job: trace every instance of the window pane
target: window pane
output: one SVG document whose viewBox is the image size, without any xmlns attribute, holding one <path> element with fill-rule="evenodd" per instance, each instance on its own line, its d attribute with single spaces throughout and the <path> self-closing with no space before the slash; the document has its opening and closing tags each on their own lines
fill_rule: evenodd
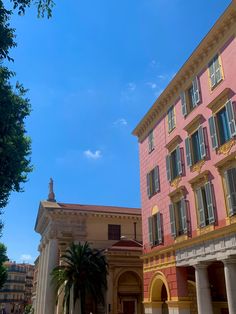
<svg viewBox="0 0 236 314">
<path fill-rule="evenodd" d="M 227 108 L 223 108 L 217 115 L 217 119 L 219 132 L 220 143 L 221 145 L 228 141 L 230 138 L 230 132 L 228 124 L 226 109 Z"/>
<path fill-rule="evenodd" d="M 200 159 L 201 161 L 200 145 L 198 132 L 195 132 L 192 136 L 191 138 L 192 142 L 193 155 L 193 159 L 194 163 L 197 163 Z"/>
<path fill-rule="evenodd" d="M 175 203 L 176 213 L 177 230 L 178 235 L 184 234 L 183 233 L 183 227 L 181 213 L 181 201 L 179 201 Z"/>
<path fill-rule="evenodd" d="M 176 178 L 178 175 L 178 169 L 177 158 L 177 154 L 175 149 L 171 154 L 171 165 L 172 179 Z"/>
<path fill-rule="evenodd" d="M 122 226 L 118 225 L 109 224 L 108 227 L 108 240 L 120 240 L 121 232 L 121 227 Z"/>
</svg>

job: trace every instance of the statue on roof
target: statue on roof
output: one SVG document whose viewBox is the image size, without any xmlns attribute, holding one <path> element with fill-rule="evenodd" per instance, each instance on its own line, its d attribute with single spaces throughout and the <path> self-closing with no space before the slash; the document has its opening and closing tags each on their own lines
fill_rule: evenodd
<svg viewBox="0 0 236 314">
<path fill-rule="evenodd" d="M 48 201 L 52 202 L 56 202 L 55 195 L 53 189 L 53 183 L 54 183 L 52 178 L 50 178 L 49 184 L 49 188 Z"/>
</svg>

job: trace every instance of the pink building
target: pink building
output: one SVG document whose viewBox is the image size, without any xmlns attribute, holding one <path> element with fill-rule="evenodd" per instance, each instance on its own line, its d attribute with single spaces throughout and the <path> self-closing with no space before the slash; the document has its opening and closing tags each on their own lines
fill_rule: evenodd
<svg viewBox="0 0 236 314">
<path fill-rule="evenodd" d="M 233 1 L 169 84 L 137 126 L 133 132 L 139 139 L 140 156 L 142 208 L 142 220 L 144 251 L 143 255 L 144 269 L 144 299 L 145 313 L 196 314 L 236 314 L 236 122 L 236 3 Z"/>
</svg>

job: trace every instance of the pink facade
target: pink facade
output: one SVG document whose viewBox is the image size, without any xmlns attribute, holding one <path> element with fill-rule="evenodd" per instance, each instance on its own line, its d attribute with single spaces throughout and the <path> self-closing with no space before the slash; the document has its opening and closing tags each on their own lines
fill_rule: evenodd
<svg viewBox="0 0 236 314">
<path fill-rule="evenodd" d="M 144 266 L 144 304 L 146 313 L 196 313 L 205 314 L 236 313 L 236 302 L 232 296 L 236 290 L 236 265 L 235 261 L 236 253 L 236 114 L 236 4 L 231 4 L 166 88 L 133 132 L 139 139 L 141 196 L 142 200 L 142 223 L 144 252 L 143 256 Z"/>
<path fill-rule="evenodd" d="M 197 223 L 196 216 L 194 195 L 191 184 L 188 182 L 196 176 L 196 172 L 191 172 L 189 167 L 187 167 L 186 161 L 184 141 L 188 134 L 184 129 L 197 115 L 202 115 L 205 121 L 201 124 L 206 131 L 207 137 L 207 143 L 206 148 L 209 154 L 209 156 L 202 168 L 202 172 L 208 169 L 212 175 L 212 181 L 216 195 L 217 219 L 217 223 L 214 227 L 218 228 L 225 225 L 225 219 L 227 215 L 225 208 L 225 198 L 221 178 L 215 164 L 225 157 L 212 150 L 211 143 L 208 120 L 212 115 L 212 111 L 207 107 L 224 89 L 229 88 L 233 91 L 236 91 L 236 81 L 235 77 L 236 61 L 236 38 L 234 37 L 227 41 L 227 43 L 219 50 L 221 57 L 224 74 L 224 78 L 221 82 L 212 92 L 209 85 L 209 78 L 207 65 L 200 71 L 198 75 L 201 92 L 201 103 L 191 112 L 185 118 L 181 111 L 181 101 L 178 96 L 174 105 L 176 116 L 176 128 L 169 134 L 167 124 L 167 116 L 161 117 L 153 129 L 155 149 L 150 154 L 148 151 L 148 136 L 139 144 L 140 154 L 140 175 L 143 217 L 143 238 L 145 249 L 149 250 L 148 239 L 148 218 L 151 214 L 152 208 L 157 205 L 163 215 L 164 224 L 163 228 L 164 238 L 164 245 L 170 245 L 174 241 L 170 234 L 170 227 L 169 208 L 170 199 L 169 195 L 175 188 L 170 185 L 167 179 L 166 170 L 166 156 L 168 153 L 166 146 L 177 134 L 181 137 L 180 147 L 184 152 L 182 161 L 187 174 L 182 176 L 181 185 L 185 186 L 188 192 L 186 197 L 190 204 L 191 211 L 190 212 L 191 218 L 192 236 L 196 236 Z M 158 164 L 160 173 L 160 192 L 151 198 L 148 198 L 147 191 L 146 174 L 153 169 Z M 236 100 L 236 96 L 233 94 L 231 98 L 234 103 Z M 231 152 L 236 152 L 236 146 L 233 146 Z M 209 61 L 214 55 L 209 55 Z"/>
</svg>

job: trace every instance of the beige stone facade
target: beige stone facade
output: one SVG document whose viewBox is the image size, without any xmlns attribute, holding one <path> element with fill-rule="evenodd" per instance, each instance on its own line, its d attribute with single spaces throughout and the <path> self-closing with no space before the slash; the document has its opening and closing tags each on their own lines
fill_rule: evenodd
<svg viewBox="0 0 236 314">
<path fill-rule="evenodd" d="M 44 314 L 63 313 L 62 309 L 60 305 L 56 306 L 56 297 L 51 285 L 51 278 L 50 274 L 52 270 L 59 262 L 59 257 L 65 250 L 71 242 L 83 242 L 88 241 L 92 247 L 99 249 L 106 249 L 106 251 L 109 267 L 108 288 L 106 298 L 106 307 L 97 309 L 97 313 L 101 313 L 116 314 L 120 313 L 129 314 L 130 309 L 134 309 L 134 314 L 142 314 L 142 262 L 140 258 L 142 253 L 141 215 L 141 209 L 107 206 L 85 205 L 58 203 L 51 199 L 51 201 L 44 201 L 40 203 L 35 229 L 41 236 L 41 241 L 39 247 L 40 254 L 39 259 L 36 282 L 36 294 L 34 302 L 35 314 Z M 93 311 L 92 302 L 88 307 L 88 314 Z"/>
</svg>

